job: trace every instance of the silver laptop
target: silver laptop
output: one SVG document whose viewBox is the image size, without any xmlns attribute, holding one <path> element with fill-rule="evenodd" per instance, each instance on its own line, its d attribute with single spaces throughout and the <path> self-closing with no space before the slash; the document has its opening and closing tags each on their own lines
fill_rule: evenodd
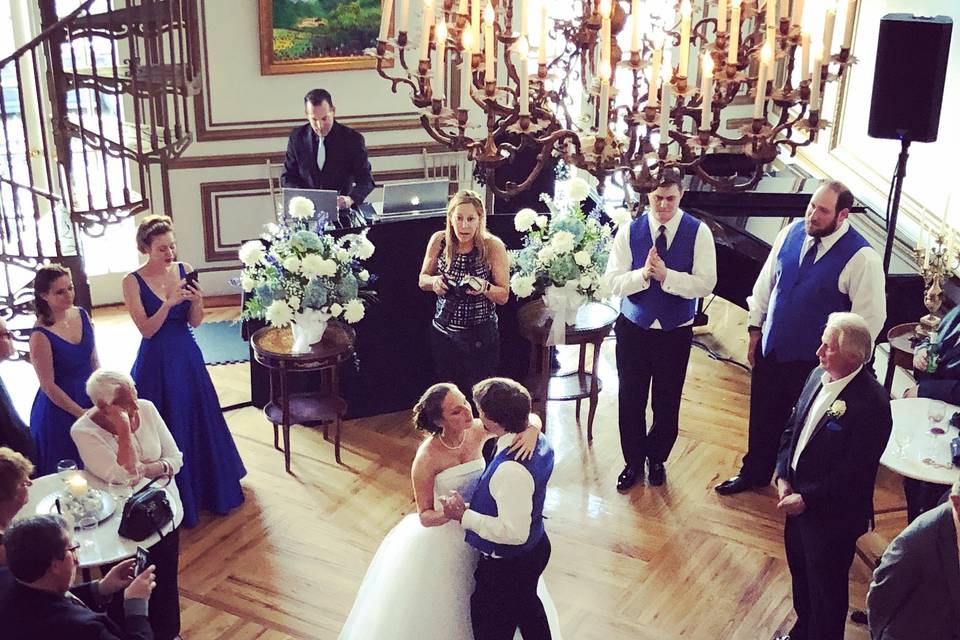
<svg viewBox="0 0 960 640">
<path fill-rule="evenodd" d="M 382 216 L 396 215 L 437 213 L 445 211 L 449 198 L 449 178 L 422 180 L 388 183 L 384 184 Z"/>
<path fill-rule="evenodd" d="M 315 209 L 315 216 L 314 220 L 321 229 L 325 226 L 328 221 L 336 221 L 338 212 L 337 201 L 339 194 L 336 190 L 324 190 L 293 188 L 282 188 L 283 208 L 282 220 L 288 219 L 289 213 L 289 203 L 292 198 L 299 196 L 304 197 L 313 202 Z"/>
</svg>

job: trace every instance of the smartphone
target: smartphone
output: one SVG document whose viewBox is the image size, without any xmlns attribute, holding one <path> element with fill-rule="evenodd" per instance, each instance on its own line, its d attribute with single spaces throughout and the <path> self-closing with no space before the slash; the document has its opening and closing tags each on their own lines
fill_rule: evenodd
<svg viewBox="0 0 960 640">
<path fill-rule="evenodd" d="M 183 286 L 197 288 L 198 286 L 199 273 L 196 271 L 191 271 L 185 275 L 185 285 Z"/>
<path fill-rule="evenodd" d="M 139 575 L 148 567 L 149 554 L 147 550 L 142 547 L 138 546 L 136 552 L 134 570 L 134 577 Z"/>
</svg>

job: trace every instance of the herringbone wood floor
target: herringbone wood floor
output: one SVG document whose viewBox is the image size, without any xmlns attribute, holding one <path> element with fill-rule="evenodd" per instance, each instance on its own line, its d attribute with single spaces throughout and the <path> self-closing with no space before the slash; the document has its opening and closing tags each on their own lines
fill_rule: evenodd
<svg viewBox="0 0 960 640">
<path fill-rule="evenodd" d="M 746 441 L 749 375 L 739 367 L 710 359 L 703 350 L 693 349 L 681 412 L 681 435 L 668 464 L 666 487 L 637 486 L 627 497 L 617 493 L 614 484 L 621 467 L 617 433 L 616 382 L 612 341 L 605 342 L 602 353 L 602 392 L 591 447 L 573 414 L 574 403 L 550 403 L 547 433 L 558 455 L 546 505 L 553 553 L 545 578 L 559 611 L 564 637 L 575 640 L 766 640 L 792 625 L 789 576 L 782 547 L 782 519 L 776 511 L 774 489 L 728 498 L 717 497 L 711 486 L 735 472 Z M 419 439 L 411 430 L 407 411 L 348 423 L 344 432 L 344 467 L 334 463 L 332 447 L 317 431 L 294 429 L 293 476 L 283 472 L 282 454 L 272 448 L 272 431 L 258 410 L 250 408 L 228 412 L 227 419 L 249 473 L 243 483 L 247 502 L 230 517 L 205 518 L 198 527 L 183 532 L 180 578 L 184 636 L 190 640 L 215 639 L 336 638 L 368 564 L 381 539 L 400 518 L 414 509 L 407 472 Z M 882 475 L 876 498 L 882 533 L 872 544 L 880 546 L 905 524 L 898 479 Z M 719 309 L 710 342 L 716 349 L 742 357 L 742 319 L 735 310 Z M 223 406 L 248 398 L 246 365 L 210 367 Z M 130 337 L 125 316 L 109 311 L 96 313 L 101 357 Z M 862 606 L 870 573 L 859 558 L 851 572 L 851 606 Z M 866 629 L 850 623 L 847 639 L 867 639 Z M 232 317 L 232 311 L 212 310 L 209 320 Z"/>
</svg>

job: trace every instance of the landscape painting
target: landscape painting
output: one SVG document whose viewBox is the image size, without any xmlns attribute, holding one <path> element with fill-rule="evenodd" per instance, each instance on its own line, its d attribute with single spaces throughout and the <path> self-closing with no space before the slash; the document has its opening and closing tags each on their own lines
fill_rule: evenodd
<svg viewBox="0 0 960 640">
<path fill-rule="evenodd" d="M 376 68 L 376 57 L 364 55 L 364 50 L 375 49 L 381 18 L 381 0 L 259 0 L 260 47 L 261 73 L 265 75 L 370 68 Z"/>
</svg>

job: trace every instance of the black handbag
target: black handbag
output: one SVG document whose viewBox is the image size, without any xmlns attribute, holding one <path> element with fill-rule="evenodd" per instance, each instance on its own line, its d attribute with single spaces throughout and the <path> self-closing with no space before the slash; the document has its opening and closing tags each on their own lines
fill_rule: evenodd
<svg viewBox="0 0 960 640">
<path fill-rule="evenodd" d="M 173 520 L 173 513 L 166 493 L 162 488 L 152 485 L 161 479 L 170 480 L 165 476 L 161 476 L 152 480 L 146 485 L 134 493 L 125 503 L 118 532 L 120 536 L 136 541 L 141 541 L 156 533 L 163 539 L 163 528 Z"/>
</svg>

